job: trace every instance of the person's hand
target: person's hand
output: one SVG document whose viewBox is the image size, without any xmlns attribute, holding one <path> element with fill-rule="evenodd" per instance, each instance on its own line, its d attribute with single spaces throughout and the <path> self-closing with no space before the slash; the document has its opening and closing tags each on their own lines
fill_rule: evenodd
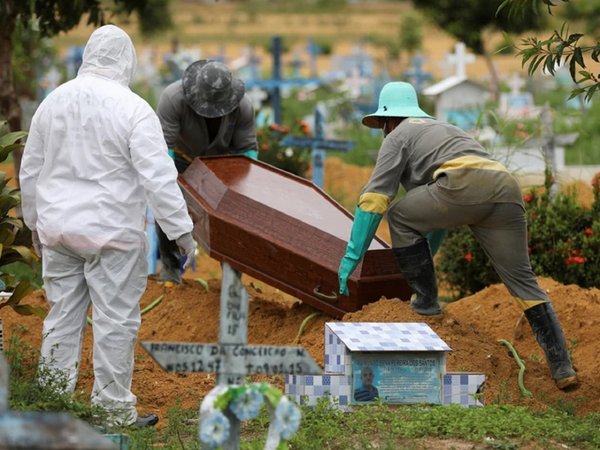
<svg viewBox="0 0 600 450">
<path fill-rule="evenodd" d="M 196 247 L 196 243 L 193 238 L 191 231 L 190 233 L 186 233 L 176 239 L 176 244 L 180 247 L 182 254 L 186 256 L 186 259 L 183 265 L 182 269 L 184 270 L 191 265 L 195 258 Z"/>
<path fill-rule="evenodd" d="M 341 261 L 338 271 L 339 291 L 340 295 L 350 295 L 347 287 L 347 282 L 350 275 L 354 270 L 356 266 L 356 261 L 344 256 Z"/>
<path fill-rule="evenodd" d="M 41 258 L 42 254 L 42 245 L 39 239 L 39 237 L 37 231 L 33 231 L 31 232 L 32 244 L 33 248 L 37 256 Z"/>
</svg>

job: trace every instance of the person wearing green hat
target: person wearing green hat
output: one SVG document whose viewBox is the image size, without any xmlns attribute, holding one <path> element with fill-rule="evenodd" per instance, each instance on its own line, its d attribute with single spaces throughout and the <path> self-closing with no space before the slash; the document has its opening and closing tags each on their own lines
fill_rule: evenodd
<svg viewBox="0 0 600 450">
<path fill-rule="evenodd" d="M 429 233 L 467 225 L 483 247 L 498 275 L 524 312 L 538 343 L 545 353 L 550 370 L 558 388 L 565 389 L 577 386 L 578 380 L 570 359 L 562 329 L 550 299 L 539 286 L 529 260 L 527 240 L 527 224 L 519 182 L 473 138 L 456 126 L 434 118 L 421 109 L 413 86 L 405 82 L 389 82 L 381 90 L 377 111 L 362 118 L 364 126 L 383 130 L 384 137 L 373 172 L 367 184 L 361 191 L 347 248 L 338 270 L 340 295 L 349 295 L 347 281 L 364 255 L 384 214 L 387 214 L 394 256 L 406 281 L 414 293 L 409 306 L 421 315 L 436 315 L 442 312 L 438 299 L 438 291 L 431 249 L 426 237 Z M 406 190 L 406 195 L 395 201 L 400 185 Z"/>
</svg>

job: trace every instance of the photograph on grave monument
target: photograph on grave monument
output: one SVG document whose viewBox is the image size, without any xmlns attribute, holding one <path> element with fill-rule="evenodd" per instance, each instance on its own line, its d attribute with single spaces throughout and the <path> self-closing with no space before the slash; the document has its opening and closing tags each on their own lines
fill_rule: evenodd
<svg viewBox="0 0 600 450">
<path fill-rule="evenodd" d="M 442 380 L 444 368 L 443 356 L 417 352 L 391 355 L 383 353 L 369 353 L 361 352 L 353 355 L 352 361 L 353 383 L 354 393 L 353 402 L 358 404 L 372 401 L 379 397 L 384 403 L 395 404 L 412 404 L 419 403 L 442 404 Z M 373 377 L 372 385 L 365 385 L 365 381 Z M 376 385 L 376 390 L 371 388 Z"/>
</svg>

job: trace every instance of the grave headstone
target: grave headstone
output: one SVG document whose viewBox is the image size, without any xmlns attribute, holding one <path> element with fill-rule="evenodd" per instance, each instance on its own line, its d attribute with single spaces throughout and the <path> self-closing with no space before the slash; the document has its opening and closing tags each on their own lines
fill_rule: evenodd
<svg viewBox="0 0 600 450">
<path fill-rule="evenodd" d="M 454 76 L 463 78 L 467 76 L 466 68 L 467 64 L 473 64 L 476 60 L 474 54 L 468 52 L 466 46 L 463 42 L 456 42 L 454 49 L 455 52 L 447 55 L 446 60 L 449 66 L 454 68 Z"/>
<path fill-rule="evenodd" d="M 24 412 L 8 410 L 9 368 L 3 353 L 0 351 L 0 448 L 18 450 L 45 450 L 50 449 L 73 450 L 119 450 L 118 446 L 108 438 L 98 433 L 95 429 L 85 422 L 65 413 L 36 412 L 30 411 Z"/>
<path fill-rule="evenodd" d="M 417 93 L 420 93 L 423 89 L 426 82 L 432 79 L 432 74 L 423 70 L 423 65 L 424 59 L 422 55 L 417 54 L 412 57 L 412 64 L 410 68 L 406 71 L 403 74 L 414 87 Z"/>
<path fill-rule="evenodd" d="M 535 106 L 532 93 L 528 92 L 522 92 L 521 89 L 525 86 L 525 82 L 517 73 L 513 73 L 507 82 L 510 88 L 510 93 L 501 93 L 500 98 L 499 109 L 500 113 L 510 118 L 534 118 L 539 116 L 541 112 L 541 108 Z"/>
<path fill-rule="evenodd" d="M 275 123 L 282 124 L 281 96 L 282 98 L 281 90 L 285 87 L 315 85 L 321 84 L 320 78 L 292 78 L 284 79 L 282 75 L 281 55 L 282 53 L 282 40 L 281 36 L 274 36 L 272 40 L 273 74 L 272 79 L 253 79 L 244 81 L 247 89 L 251 89 L 256 86 L 269 91 L 273 110 L 273 119 Z"/>
<path fill-rule="evenodd" d="M 349 410 L 352 406 L 371 402 L 376 399 L 391 404 L 410 404 L 419 403 L 442 404 L 459 404 L 469 407 L 482 405 L 478 397 L 486 377 L 480 373 L 445 372 L 446 353 L 452 349 L 425 323 L 369 323 L 334 322 L 325 324 L 325 374 L 316 376 L 306 375 L 286 376 L 285 393 L 303 403 L 314 405 L 321 398 L 326 396 L 342 410 Z"/>
</svg>

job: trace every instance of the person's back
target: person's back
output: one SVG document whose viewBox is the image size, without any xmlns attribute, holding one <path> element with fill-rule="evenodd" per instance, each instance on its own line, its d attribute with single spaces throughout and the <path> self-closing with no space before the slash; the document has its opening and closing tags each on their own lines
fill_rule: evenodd
<svg viewBox="0 0 600 450">
<path fill-rule="evenodd" d="M 36 188 L 37 217 L 41 240 L 48 246 L 58 242 L 81 246 L 101 247 L 115 241 L 138 245 L 144 241 L 144 216 L 146 205 L 144 187 L 146 180 L 152 180 L 159 188 L 162 179 L 171 178 L 168 164 L 152 164 L 147 161 L 167 155 L 155 155 L 161 148 L 153 143 L 162 138 L 160 125 L 151 107 L 127 87 L 135 69 L 135 52 L 127 35 L 116 32 L 116 27 L 106 27 L 102 34 L 86 46 L 83 63 L 76 78 L 60 86 L 45 99 L 35 114 L 30 140 L 43 142 L 43 162 Z M 161 193 L 161 201 L 172 207 L 178 204 L 170 191 Z M 23 213 L 32 218 L 31 205 L 25 207 Z M 25 173 L 25 190 L 29 187 Z"/>
<path fill-rule="evenodd" d="M 111 411 L 110 420 L 121 425 L 155 425 L 159 419 L 155 414 L 139 417 L 135 407 L 137 399 L 131 390 L 133 370 L 133 352 L 141 320 L 139 301 L 146 287 L 147 271 L 145 228 L 145 212 L 148 205 L 167 234 L 179 244 L 191 260 L 196 249 L 191 232 L 193 226 L 176 180 L 177 172 L 167 150 L 158 118 L 148 104 L 128 89 L 135 66 L 135 52 L 129 36 L 117 27 L 108 24 L 93 32 L 84 50 L 83 61 L 77 78 L 56 89 L 40 106 L 34 115 L 19 174 L 20 178 L 24 221 L 31 230 L 34 247 L 42 259 L 44 287 L 50 308 L 44 321 L 40 365 L 62 372 L 68 381 L 60 388 L 73 393 L 77 382 L 81 347 L 89 306 L 92 310 L 94 383 L 91 401 Z"/>
</svg>

